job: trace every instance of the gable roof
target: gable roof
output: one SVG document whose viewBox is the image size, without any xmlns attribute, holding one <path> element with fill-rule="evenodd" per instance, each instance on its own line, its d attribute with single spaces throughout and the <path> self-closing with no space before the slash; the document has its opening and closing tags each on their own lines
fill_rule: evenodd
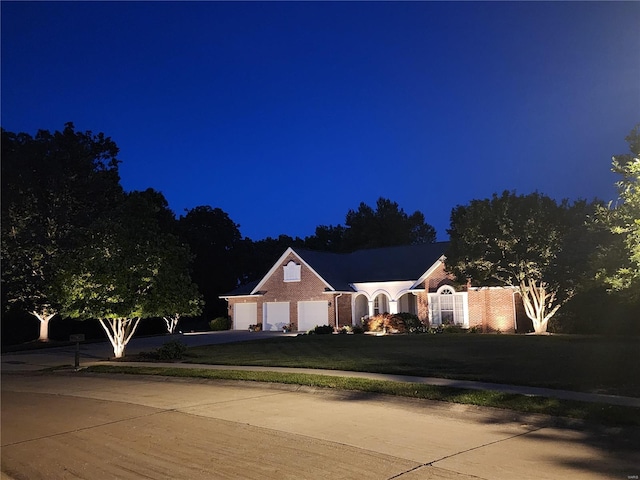
<svg viewBox="0 0 640 480">
<path fill-rule="evenodd" d="M 438 242 L 438 243 L 359 250 L 348 254 L 340 254 L 302 249 L 294 249 L 289 247 L 261 280 L 238 288 L 224 296 L 257 295 L 260 288 L 290 253 L 294 253 L 301 261 L 325 282 L 329 290 L 338 291 L 353 291 L 351 284 L 358 283 L 411 280 L 416 281 L 422 279 L 443 256 L 450 242 Z"/>
</svg>

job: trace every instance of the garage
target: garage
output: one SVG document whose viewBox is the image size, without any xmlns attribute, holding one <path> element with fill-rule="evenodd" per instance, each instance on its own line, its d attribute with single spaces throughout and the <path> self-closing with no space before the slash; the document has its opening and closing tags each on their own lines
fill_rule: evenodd
<svg viewBox="0 0 640 480">
<path fill-rule="evenodd" d="M 263 305 L 263 331 L 275 331 L 282 330 L 283 327 L 290 324 L 290 313 L 289 302 L 268 302 Z"/>
<path fill-rule="evenodd" d="M 249 326 L 257 323 L 257 303 L 238 303 L 234 305 L 234 330 L 248 330 Z"/>
<path fill-rule="evenodd" d="M 298 303 L 298 330 L 303 331 L 307 331 L 312 329 L 316 326 L 327 325 L 329 324 L 328 317 L 328 301 L 302 301 Z"/>
</svg>

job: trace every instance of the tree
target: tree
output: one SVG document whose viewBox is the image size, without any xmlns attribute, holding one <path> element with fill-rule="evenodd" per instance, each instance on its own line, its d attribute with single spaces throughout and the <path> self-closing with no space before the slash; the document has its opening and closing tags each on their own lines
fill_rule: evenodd
<svg viewBox="0 0 640 480">
<path fill-rule="evenodd" d="M 169 334 L 174 334 L 181 316 L 195 316 L 201 314 L 203 301 L 197 285 L 192 281 L 189 271 L 186 267 L 191 265 L 193 258 L 187 244 L 177 245 L 175 249 L 167 251 L 167 255 L 163 264 L 163 268 L 159 271 L 156 286 L 150 293 L 155 297 L 149 300 L 161 311 L 170 312 L 162 316 Z M 178 225 L 175 216 L 163 194 L 151 188 L 139 193 L 149 202 L 153 210 L 161 232 L 178 235 Z"/>
<path fill-rule="evenodd" d="M 157 202 L 146 192 L 131 192 L 111 214 L 96 220 L 82 246 L 74 252 L 74 258 L 66 264 L 56 285 L 64 314 L 76 319 L 98 319 L 113 347 L 115 358 L 124 357 L 125 347 L 134 334 L 141 320 L 150 317 L 161 317 L 178 314 L 190 314 L 197 310 L 199 299 L 188 278 L 188 250 L 181 244 L 176 236 L 163 231 L 158 220 Z"/>
<path fill-rule="evenodd" d="M 5 311 L 12 307 L 26 310 L 40 321 L 40 341 L 47 341 L 49 337 L 49 322 L 59 311 L 60 305 L 52 290 L 63 259 L 76 247 L 84 229 L 95 219 L 111 209 L 122 193 L 119 181 L 116 143 L 101 133 L 95 135 L 90 132 L 76 132 L 72 123 L 67 123 L 62 132 L 41 130 L 33 137 L 25 133 L 16 134 L 2 130 L 2 285 Z"/>
<path fill-rule="evenodd" d="M 365 248 L 372 248 L 405 245 L 411 245 L 435 242 L 436 234 L 434 227 L 426 223 L 423 215 L 419 210 L 408 216 L 397 203 L 381 197 L 377 201 L 375 211 L 369 206 L 362 202 L 357 211 L 349 210 L 346 216 L 344 239 L 345 251 L 352 251 Z"/>
<path fill-rule="evenodd" d="M 194 256 L 193 272 L 192 277 L 204 298 L 204 314 L 206 318 L 221 316 L 226 314 L 226 303 L 218 297 L 238 287 L 242 274 L 240 255 L 242 240 L 238 227 L 222 209 L 205 206 L 199 206 L 187 211 L 186 215 L 180 217 L 178 221 L 179 234 L 183 240 L 189 247 Z"/>
<path fill-rule="evenodd" d="M 538 193 L 519 195 L 505 191 L 501 196 L 494 194 L 491 199 L 471 201 L 469 205 L 454 208 L 451 215 L 451 227 L 448 231 L 451 241 L 445 262 L 447 270 L 455 275 L 458 281 L 465 283 L 469 280 L 475 283 L 513 286 L 517 288 L 522 297 L 527 316 L 532 320 L 535 332 L 539 334 L 546 332 L 548 321 L 566 301 L 575 294 L 587 272 L 588 258 L 596 248 L 596 240 L 590 235 L 587 223 L 587 215 L 595 211 L 597 205 L 579 201 L 570 206 L 566 200 L 558 204 L 552 199 Z"/>
<path fill-rule="evenodd" d="M 337 253 L 343 252 L 345 248 L 344 243 L 346 229 L 343 225 L 331 226 L 320 225 L 316 227 L 314 236 L 305 237 L 304 244 L 305 247 L 313 250 Z"/>
<path fill-rule="evenodd" d="M 598 220 L 608 227 L 614 236 L 612 242 L 601 251 L 600 261 L 603 265 L 598 274 L 613 291 L 625 291 L 631 300 L 640 300 L 640 125 L 638 123 L 626 138 L 630 148 L 631 154 L 615 155 L 612 160 L 612 171 L 622 177 L 616 184 L 618 190 L 619 202 L 606 208 L 600 209 Z"/>
</svg>

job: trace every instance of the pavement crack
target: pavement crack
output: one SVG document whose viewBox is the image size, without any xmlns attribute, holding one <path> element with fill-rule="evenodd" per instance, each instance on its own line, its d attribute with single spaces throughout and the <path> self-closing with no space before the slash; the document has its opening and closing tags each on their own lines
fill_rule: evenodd
<svg viewBox="0 0 640 480">
<path fill-rule="evenodd" d="M 105 426 L 112 425 L 142 418 L 145 418 L 164 413 L 170 411 L 174 411 L 174 409 L 164 409 L 166 410 L 161 410 L 142 415 L 138 415 L 134 416 L 88 426 L 64 431 L 18 441 L 5 444 L 2 444 L 2 448 L 24 444 L 36 441 L 44 440 L 61 436 L 89 430 Z"/>
<path fill-rule="evenodd" d="M 397 479 L 405 475 L 424 467 L 432 467 L 437 463 L 456 456 L 463 454 L 489 446 L 504 442 L 533 433 L 546 428 L 546 426 L 542 426 L 527 431 L 504 438 L 463 450 L 414 467 L 398 474 L 388 478 L 387 480 L 392 480 Z M 481 477 L 472 477 L 475 478 L 483 478 Z"/>
</svg>

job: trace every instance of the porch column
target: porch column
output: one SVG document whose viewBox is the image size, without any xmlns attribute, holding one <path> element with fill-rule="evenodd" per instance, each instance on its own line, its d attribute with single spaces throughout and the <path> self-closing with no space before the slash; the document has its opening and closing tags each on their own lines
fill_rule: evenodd
<svg viewBox="0 0 640 480">
<path fill-rule="evenodd" d="M 397 314 L 398 312 L 398 301 L 396 300 L 389 300 L 389 313 L 392 314 Z"/>
<path fill-rule="evenodd" d="M 374 302 L 375 301 L 371 300 L 369 301 L 368 302 L 368 313 L 369 317 L 373 317 L 375 314 L 374 306 Z"/>
</svg>

